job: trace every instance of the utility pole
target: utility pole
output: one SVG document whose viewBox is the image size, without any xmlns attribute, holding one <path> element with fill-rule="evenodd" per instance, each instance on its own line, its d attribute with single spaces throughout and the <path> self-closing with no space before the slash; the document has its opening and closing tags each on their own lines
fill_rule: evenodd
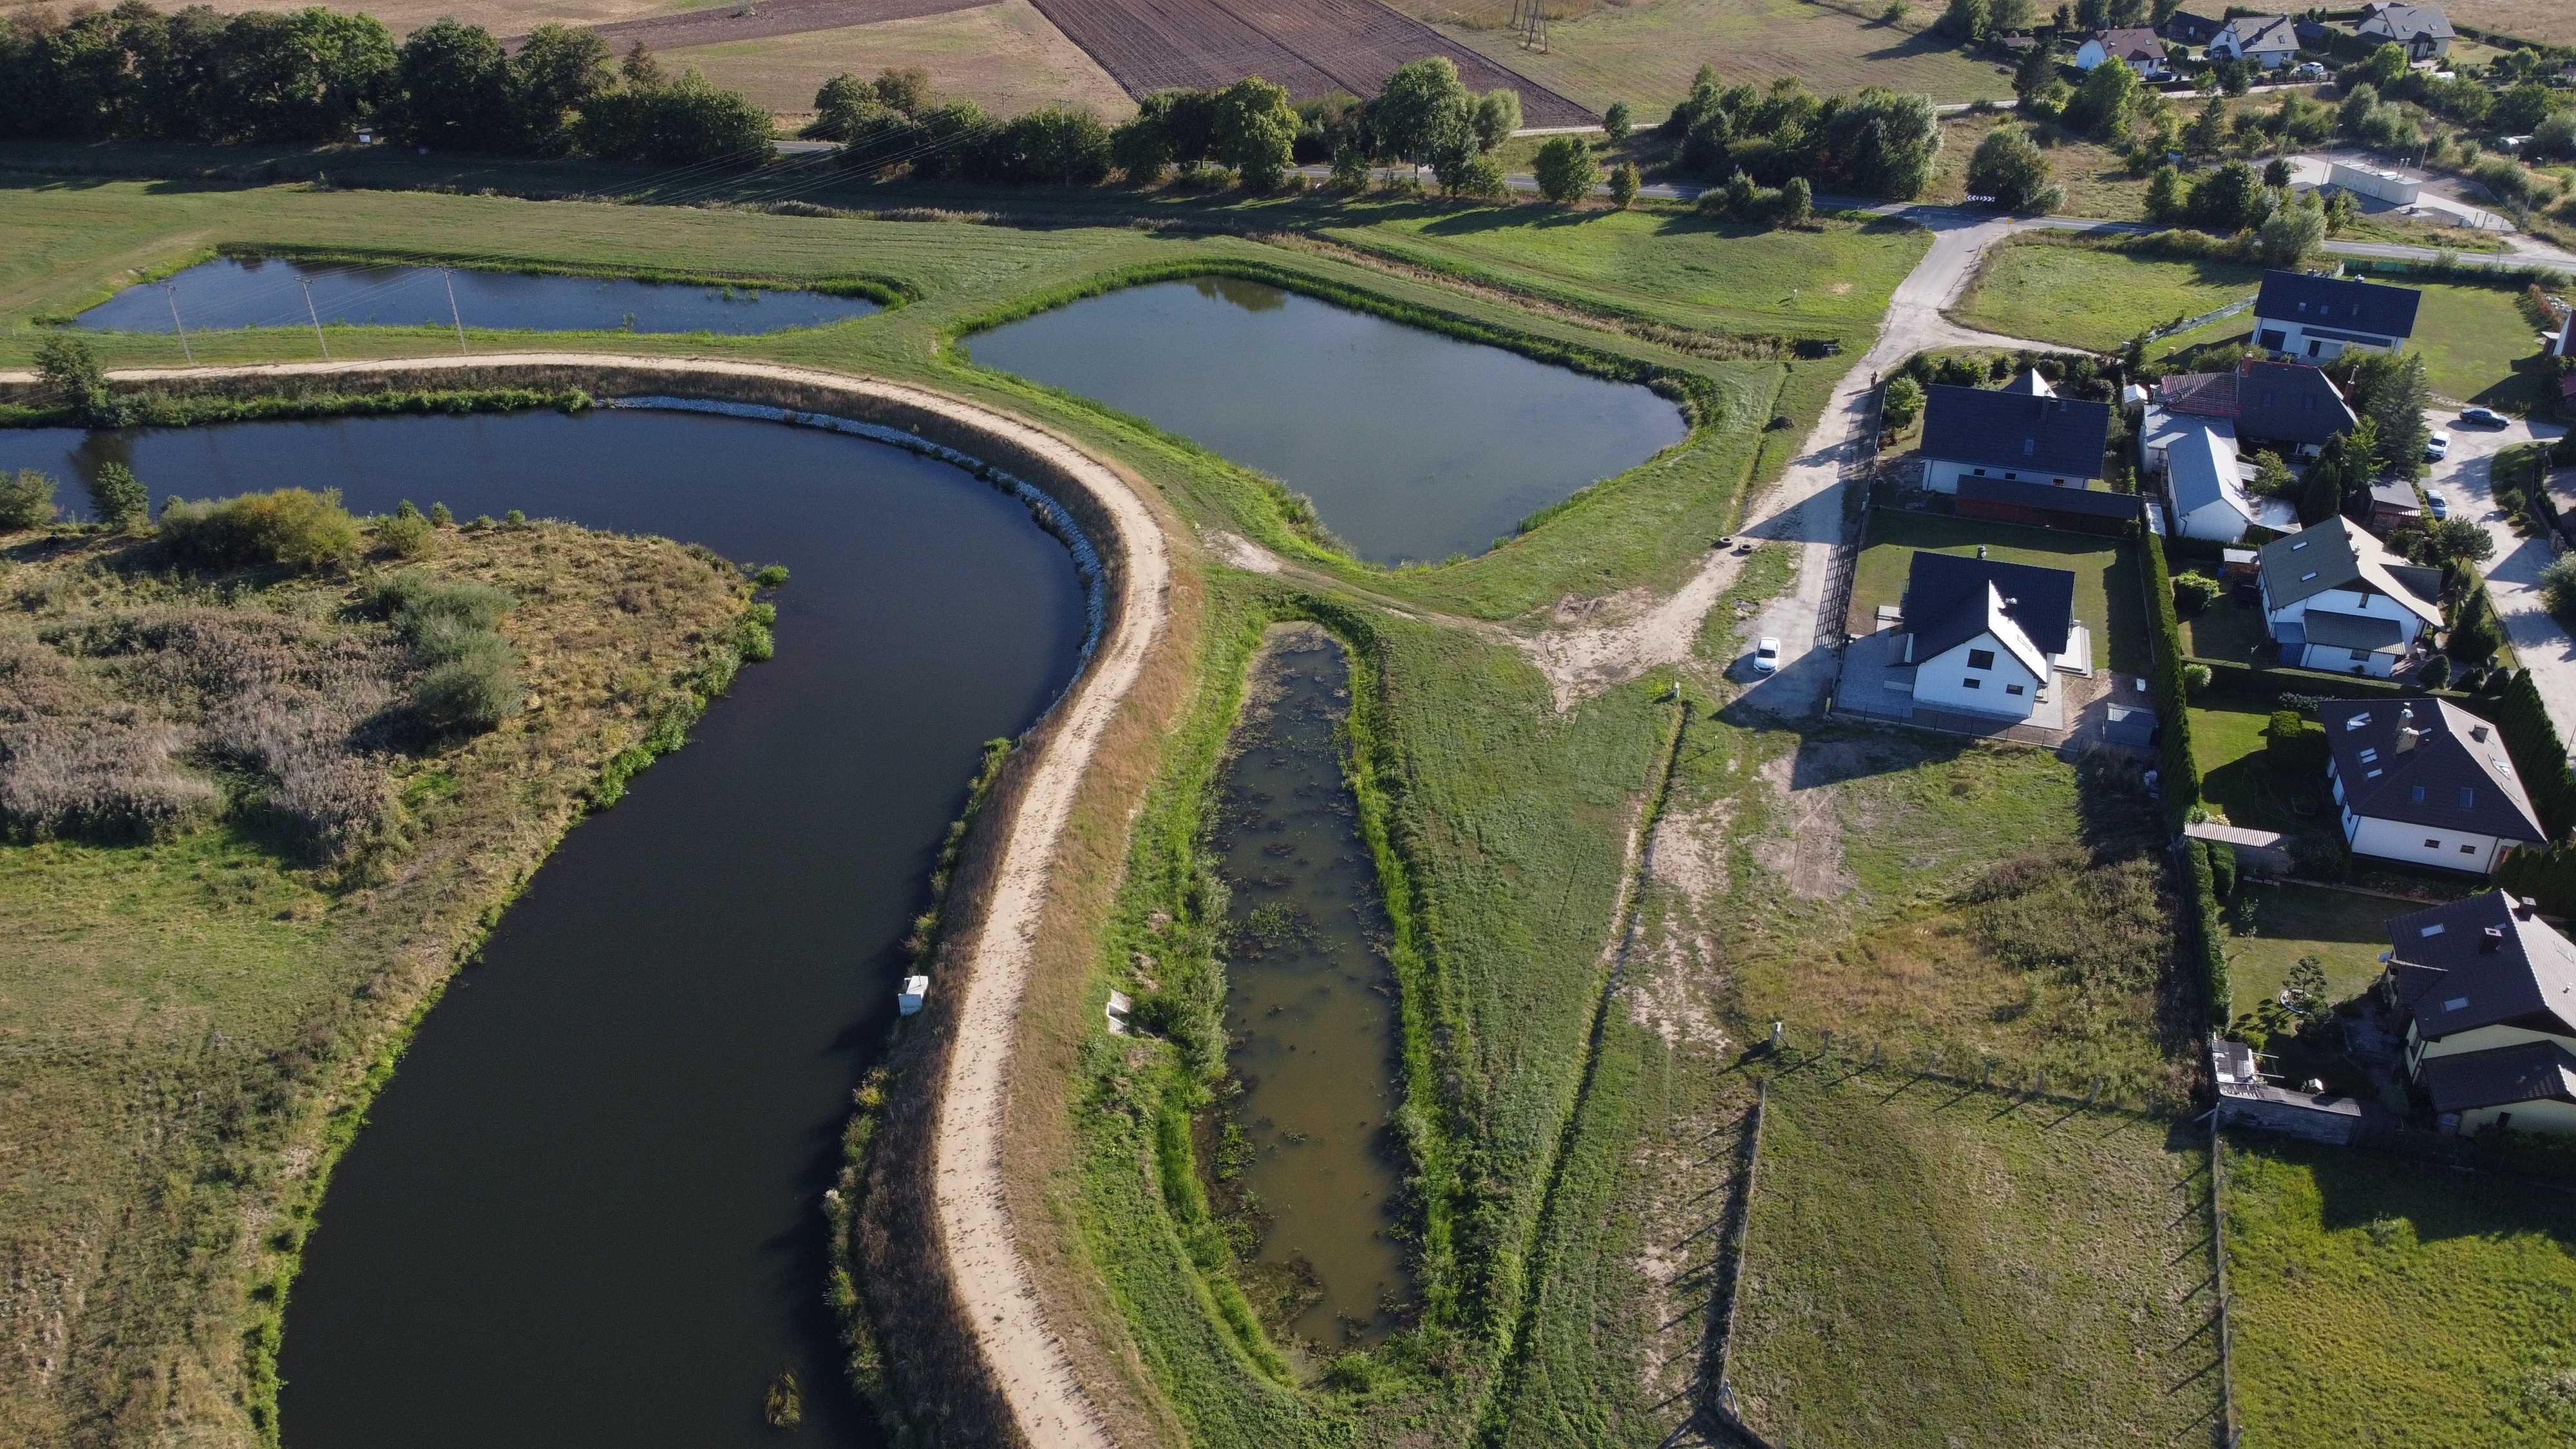
<svg viewBox="0 0 2576 1449">
<path fill-rule="evenodd" d="M 330 361 L 326 340 L 318 319 L 318 314 L 311 298 L 309 281 L 299 279 L 308 308 L 308 316 L 311 321 L 324 361 Z"/>
<path fill-rule="evenodd" d="M 175 298 L 175 284 L 165 281 L 163 285 L 178 336 L 189 366 L 193 366 L 193 352 L 186 336 L 184 326 Z"/>
<path fill-rule="evenodd" d="M 451 317 L 454 324 L 461 355 L 468 351 L 461 325 L 461 316 L 458 312 L 452 286 L 452 277 L 448 268 L 442 267 L 441 272 L 442 279 L 451 308 Z"/>
</svg>

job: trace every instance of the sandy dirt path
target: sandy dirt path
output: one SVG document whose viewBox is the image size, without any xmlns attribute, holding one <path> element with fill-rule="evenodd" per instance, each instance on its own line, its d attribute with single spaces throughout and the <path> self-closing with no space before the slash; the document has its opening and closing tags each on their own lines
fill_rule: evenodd
<svg viewBox="0 0 2576 1449">
<path fill-rule="evenodd" d="M 993 898 L 974 944 L 940 1111 L 934 1181 L 948 1270 L 986 1361 L 1024 1437 L 1035 1446 L 1105 1449 L 1112 1443 L 1040 1309 L 1031 1272 L 1016 1245 L 1004 1195 L 1001 1152 L 1011 1048 L 1057 845 L 1080 783 L 1169 619 L 1170 558 L 1163 531 L 1143 499 L 1112 469 L 1033 424 L 919 388 L 822 370 L 724 359 L 644 357 L 568 352 L 521 352 L 410 360 L 361 360 L 111 372 L 118 382 L 234 377 L 301 378 L 557 366 L 605 367 L 674 377 L 714 374 L 785 382 L 928 410 L 1046 457 L 1087 490 L 1117 534 L 1091 540 L 1106 558 L 1117 558 L 1114 627 L 1044 733 L 996 873 Z M 30 382 L 30 372 L 0 372 L 0 382 Z"/>
</svg>

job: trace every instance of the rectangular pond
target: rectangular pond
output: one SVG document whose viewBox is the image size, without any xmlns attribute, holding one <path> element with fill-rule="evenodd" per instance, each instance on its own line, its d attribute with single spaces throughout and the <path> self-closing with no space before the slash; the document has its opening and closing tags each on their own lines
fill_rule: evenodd
<svg viewBox="0 0 2576 1449">
<path fill-rule="evenodd" d="M 828 325 L 883 310 L 873 299 L 808 290 L 767 290 L 751 285 L 708 285 L 469 269 L 224 257 L 189 267 L 161 283 L 135 285 L 77 316 L 81 329 L 148 333 L 310 325 L 316 315 L 326 325 L 426 326 L 497 330 L 750 334 Z"/>
<path fill-rule="evenodd" d="M 1591 484 L 1637 465 L 1688 434 L 1679 408 L 1644 385 L 1609 381 L 1259 283 L 1208 277 L 1142 286 L 1083 300 L 975 335 L 966 343 L 974 362 L 1093 398 L 1274 477 L 1313 500 L 1322 524 L 1365 560 L 1389 565 L 1483 552 L 1531 514 Z"/>
<path fill-rule="evenodd" d="M 1252 665 L 1246 705 L 1224 781 L 1215 849 L 1231 893 L 1227 1011 L 1230 1069 L 1243 1089 L 1230 1114 L 1247 1150 L 1240 1178 L 1230 1185 L 1262 1219 L 1253 1270 L 1263 1301 L 1295 1301 L 1289 1332 L 1333 1351 L 1347 1342 L 1375 1342 L 1393 1328 L 1412 1290 L 1399 1240 L 1400 1149 L 1391 1126 L 1401 1068 L 1396 986 L 1384 947 L 1389 931 L 1373 861 L 1363 840 L 1342 762 L 1340 728 L 1350 709 L 1349 666 L 1339 643 L 1313 625 L 1279 629 Z"/>
</svg>

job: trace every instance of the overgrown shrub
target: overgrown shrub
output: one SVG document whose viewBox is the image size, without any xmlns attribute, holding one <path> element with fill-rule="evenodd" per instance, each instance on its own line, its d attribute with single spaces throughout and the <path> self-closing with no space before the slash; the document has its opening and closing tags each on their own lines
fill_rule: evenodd
<svg viewBox="0 0 2576 1449">
<path fill-rule="evenodd" d="M 123 463 L 110 461 L 102 464 L 87 486 L 93 512 L 101 525 L 112 530 L 123 531 L 147 520 L 149 515 L 148 494 L 136 475 Z"/>
<path fill-rule="evenodd" d="M 375 530 L 378 542 L 395 557 L 408 560 L 425 558 L 432 550 L 435 540 L 435 526 L 425 517 L 415 512 L 408 514 L 397 514 L 378 523 Z"/>
<path fill-rule="evenodd" d="M 57 512 L 54 501 L 55 481 L 48 475 L 32 468 L 0 475 L 0 531 L 14 531 L 45 527 L 53 522 Z"/>
<path fill-rule="evenodd" d="M 510 650 L 495 636 L 481 636 L 497 647 L 480 646 L 460 651 L 458 656 L 427 671 L 413 690 L 412 705 L 424 724 L 438 733 L 491 730 L 524 708 L 525 697 Z"/>
<path fill-rule="evenodd" d="M 2176 608 L 2180 614 L 2197 614 L 2217 599 L 2221 591 L 2221 583 L 2216 579 L 2195 570 L 2174 576 L 2171 584 Z"/>
<path fill-rule="evenodd" d="M 358 522 L 341 504 L 339 491 L 288 488 L 212 501 L 192 502 L 174 498 L 164 507 L 160 522 L 160 540 L 174 562 L 204 570 L 276 565 L 304 572 L 343 566 L 356 559 L 362 534 Z"/>
</svg>

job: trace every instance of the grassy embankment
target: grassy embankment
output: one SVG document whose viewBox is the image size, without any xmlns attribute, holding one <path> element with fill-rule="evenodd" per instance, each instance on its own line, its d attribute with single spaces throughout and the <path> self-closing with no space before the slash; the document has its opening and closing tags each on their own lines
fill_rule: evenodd
<svg viewBox="0 0 2576 1449">
<path fill-rule="evenodd" d="M 390 1067 L 412 1020 L 600 787 L 604 768 L 734 667 L 729 628 L 749 590 L 733 567 L 665 541 L 623 538 L 553 525 L 445 534 L 429 572 L 500 586 L 517 601 L 500 624 L 541 707 L 484 734 L 393 757 L 382 828 L 363 853 L 324 865 L 281 843 L 257 773 L 212 770 L 222 803 L 205 823 L 149 845 L 104 845 L 65 840 L 0 845 L 0 927 L 15 945 L 0 966 L 0 1035 L 13 1059 L 5 1115 L 47 1130 L 14 1138 L 0 1224 L 18 1271 L 0 1435 L 24 1443 L 145 1443 L 172 1422 L 274 1433 L 271 1355 L 285 1285 L 315 1207 L 301 1166 L 337 1154 L 357 1125 L 355 1106 Z M 352 578 L 198 577 L 159 568 L 150 543 L 67 532 L 8 536 L 0 576 L 10 593 L 0 644 L 15 654 L 8 708 L 45 710 L 127 677 L 82 647 L 112 621 L 190 620 L 168 651 L 271 636 L 317 660 L 384 648 L 385 625 L 343 622 L 391 565 L 369 564 Z M 147 689 L 132 702 L 153 714 L 201 708 L 218 721 L 234 697 L 226 686 L 203 697 Z M 202 657 L 210 680 L 244 659 L 221 650 Z M 182 773 L 209 768 L 189 752 Z"/>
<path fill-rule="evenodd" d="M 1390 847 L 1420 874 L 1439 1129 L 1455 1149 L 1462 1181 L 1455 1311 L 1429 1332 L 1381 1356 L 1385 1395 L 1365 1402 L 1271 1384 L 1205 1310 L 1218 1281 L 1191 1268 L 1157 1186 L 1159 1170 L 1120 1150 L 1124 1118 L 1089 1095 L 1095 1075 L 1030 1072 L 1015 1120 L 1014 1160 L 1029 1163 L 1025 1221 L 1087 1223 L 1070 1240 L 1039 1245 L 1050 1309 L 1075 1322 L 1102 1309 L 1100 1282 L 1139 1312 L 1100 1319 L 1097 1352 L 1144 1366 L 1141 1378 L 1104 1368 L 1098 1381 L 1125 1384 L 1133 1413 L 1168 1424 L 1181 1412 L 1207 1436 L 1278 1442 L 1327 1420 L 1456 1425 L 1470 1411 L 1517 1310 L 1537 1191 L 1575 1086 L 1627 815 L 1659 730 L 1641 685 L 1559 718 L 1538 675 L 1502 642 L 1422 616 L 1453 611 L 1507 619 L 1567 596 L 1673 583 L 1697 561 L 1697 539 L 1731 524 L 1750 481 L 1771 477 L 1816 411 L 1836 364 L 1699 358 L 1632 336 L 1606 282 L 1529 272 L 1557 301 L 1530 313 L 1432 266 L 1395 272 L 1232 237 L 1170 237 L 1115 224 L 1030 230 L 268 187 L 190 189 L 36 184 L 0 190 L 0 218 L 37 244 L 0 262 L 0 359 L 24 360 L 37 335 L 26 323 L 102 296 L 122 273 L 168 264 L 213 246 L 303 246 L 480 261 L 738 274 L 750 256 L 771 281 L 871 277 L 900 287 L 910 304 L 849 325 L 763 338 L 481 333 L 474 345 L 764 356 L 918 380 L 1037 418 L 1127 466 L 1183 517 L 1241 531 L 1315 570 L 1314 598 L 1375 620 L 1375 689 L 1383 701 Z M 1179 440 L 1048 391 L 967 366 L 944 344 L 957 326 L 1011 298 L 1080 289 L 1092 278 L 1191 263 L 1292 270 L 1315 290 L 1350 289 L 1519 340 L 1689 375 L 1704 424 L 1691 440 L 1493 554 L 1458 566 L 1389 575 L 1335 557 L 1298 530 L 1273 487 Z M 1136 743 L 1107 770 L 1161 776 L 1149 823 L 1201 788 L 1185 744 L 1222 738 L 1223 684 L 1193 705 L 1194 735 Z M 1849 317 L 1866 319 L 1923 246 L 1921 236 L 1833 226 L 1822 232 L 1856 282 Z M 1098 1039 L 1098 996 L 1037 998 L 1022 1025 L 1029 1061 L 1065 1062 Z M 1256 579 L 1235 578 L 1237 597 L 1206 631 L 1205 677 L 1227 679 L 1225 645 L 1282 605 Z M 1334 210 L 1302 203 L 1243 207 L 1247 227 L 1305 220 L 1401 224 L 1433 209 L 1400 202 Z M 454 341 L 429 329 L 332 328 L 334 356 L 444 353 Z M 309 338 L 275 332 L 196 336 L 200 361 L 305 357 Z M 1721 273 L 1747 239 L 1685 223 L 1662 244 Z M 1119 840 L 1127 803 L 1107 789 L 1074 821 L 1075 850 Z M 1052 959 L 1100 961 L 1104 941 L 1077 918 L 1050 926 Z M 176 362 L 175 339 L 107 336 L 101 348 L 115 363 Z M 1770 335 L 1816 329 L 1815 319 L 1752 306 L 1742 324 Z M 1141 844 L 1135 893 L 1161 888 L 1170 862 Z M 173 1287 L 147 1254 L 128 1294 Z M 1191 837 L 1185 812 L 1160 838 L 1176 861 Z M 1378 597 L 1402 598 L 1419 623 L 1369 612 Z M 1798 429 L 1775 442 L 1760 426 L 1775 411 L 1790 412 Z M 1509 240 L 1486 239 L 1498 275 L 1517 264 Z M 1110 971 L 1131 969 L 1109 930 Z M 1529 261 L 1545 261 L 1540 228 L 1530 228 Z M 454 238 L 507 238 L 460 249 Z"/>
<path fill-rule="evenodd" d="M 2316 1444 L 2537 1449 L 2576 1441 L 2576 1214 L 2564 1190 L 2297 1143 L 2233 1140 L 2227 1145 L 2226 1194 L 2230 1285 L 2234 1296 L 2235 1378 L 2250 1449 Z"/>
</svg>

